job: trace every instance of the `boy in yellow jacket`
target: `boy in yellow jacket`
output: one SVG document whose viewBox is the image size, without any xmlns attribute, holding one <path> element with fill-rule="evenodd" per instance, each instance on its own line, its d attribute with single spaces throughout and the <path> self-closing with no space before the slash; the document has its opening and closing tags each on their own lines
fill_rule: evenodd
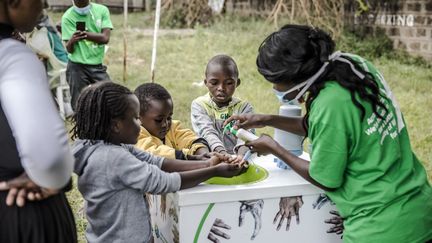
<svg viewBox="0 0 432 243">
<path fill-rule="evenodd" d="M 136 147 L 146 151 L 166 158 L 177 159 L 187 159 L 191 160 L 202 159 L 209 156 L 209 152 L 208 145 L 205 139 L 198 137 L 192 130 L 182 127 L 180 121 L 176 120 L 172 120 L 173 110 L 173 104 L 171 96 L 165 88 L 158 84 L 152 83 L 146 83 L 139 86 L 135 89 L 135 94 L 138 98 L 140 102 L 140 119 L 142 124 L 140 133 Z"/>
</svg>

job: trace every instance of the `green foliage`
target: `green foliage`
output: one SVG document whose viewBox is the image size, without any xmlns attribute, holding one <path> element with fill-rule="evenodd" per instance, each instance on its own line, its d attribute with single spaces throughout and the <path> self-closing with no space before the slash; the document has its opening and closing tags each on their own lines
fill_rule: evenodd
<svg viewBox="0 0 432 243">
<path fill-rule="evenodd" d="M 374 31 L 363 29 L 359 29 L 354 32 L 346 29 L 337 43 L 337 49 L 346 52 L 354 53 L 370 60 L 378 58 L 394 59 L 399 61 L 402 64 L 418 66 L 427 68 L 431 68 L 432 64 L 421 57 L 408 54 L 405 50 L 399 49 L 395 50 L 393 47 L 393 42 L 385 33 L 382 29 L 377 29 Z"/>
<path fill-rule="evenodd" d="M 187 8 L 171 8 L 161 14 L 161 26 L 165 27 L 166 28 L 183 28 L 187 27 L 187 22 L 185 17 L 187 14 Z"/>
<path fill-rule="evenodd" d="M 381 31 L 376 31 L 375 33 L 368 35 L 361 33 L 356 33 L 346 30 L 342 36 L 337 44 L 337 49 L 341 50 L 345 52 L 355 53 L 368 59 L 373 59 L 387 54 L 393 52 L 393 48 L 392 41 Z"/>
</svg>

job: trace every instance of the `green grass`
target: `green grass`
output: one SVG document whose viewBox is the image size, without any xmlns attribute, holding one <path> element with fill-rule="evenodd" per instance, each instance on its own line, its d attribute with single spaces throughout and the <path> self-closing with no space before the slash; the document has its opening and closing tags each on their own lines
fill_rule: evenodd
<svg viewBox="0 0 432 243">
<path fill-rule="evenodd" d="M 194 35 L 185 37 L 171 36 L 160 37 L 158 41 L 158 50 L 155 81 L 166 87 L 172 94 L 175 106 L 174 113 L 174 118 L 182 121 L 186 126 L 190 126 L 190 103 L 196 97 L 207 92 L 205 88 L 193 86 L 192 82 L 201 82 L 204 77 L 204 69 L 207 61 L 214 55 L 221 53 L 229 54 L 237 61 L 242 82 L 236 92 L 237 96 L 252 103 L 257 113 L 277 113 L 279 105 L 271 90 L 271 85 L 257 72 L 255 62 L 258 47 L 262 40 L 270 33 L 275 30 L 273 24 L 255 20 L 241 21 L 237 19 L 227 18 L 216 21 L 211 27 L 205 28 L 198 26 Z M 425 166 L 432 182 L 432 121 L 431 117 L 432 105 L 431 93 L 432 89 L 432 69 L 424 65 L 407 64 L 406 59 L 388 58 L 376 58 L 372 60 L 382 72 L 386 78 L 400 104 L 411 138 L 411 142 L 415 152 Z M 146 37 L 139 31 L 129 31 L 127 35 L 128 43 L 128 79 L 125 85 L 132 89 L 142 83 L 150 81 L 150 70 L 152 38 Z M 106 59 L 108 70 L 113 80 L 122 83 L 123 47 L 122 15 L 112 15 L 113 21 L 116 27 L 112 34 Z M 75 213 L 80 241 L 84 241 L 85 219 L 76 213 L 82 206 L 82 199 L 78 191 L 75 189 L 68 195 Z M 153 24 L 151 15 L 133 12 L 130 16 L 130 28 L 151 28 Z M 273 133 L 272 128 L 258 129 L 259 133 Z M 58 20 L 62 16 L 56 12 L 53 16 L 54 20 Z M 351 48 L 345 43 L 338 43 L 346 48 Z M 349 49 L 354 54 L 356 50 Z"/>
</svg>

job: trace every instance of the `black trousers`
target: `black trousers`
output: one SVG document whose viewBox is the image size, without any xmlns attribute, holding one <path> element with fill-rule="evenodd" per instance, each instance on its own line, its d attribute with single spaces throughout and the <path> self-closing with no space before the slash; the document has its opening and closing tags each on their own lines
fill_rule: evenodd
<svg viewBox="0 0 432 243">
<path fill-rule="evenodd" d="M 7 206 L 5 202 L 6 198 L 7 192 L 0 192 L 0 243 L 77 243 L 77 237 L 76 228 L 72 211 L 63 192 L 41 201 L 31 202 L 27 201 L 24 207 L 12 206 Z"/>
<path fill-rule="evenodd" d="M 81 91 L 86 87 L 91 84 L 101 81 L 110 81 L 110 77 L 106 71 L 107 67 L 101 64 L 95 65 L 91 65 L 76 63 L 69 61 L 67 65 L 66 76 L 70 88 L 71 98 L 71 103 L 73 108 L 75 109 L 77 99 Z"/>
</svg>

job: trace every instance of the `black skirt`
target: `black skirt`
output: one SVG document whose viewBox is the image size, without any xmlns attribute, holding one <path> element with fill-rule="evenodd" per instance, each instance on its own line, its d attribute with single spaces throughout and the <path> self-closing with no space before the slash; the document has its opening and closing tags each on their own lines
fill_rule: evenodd
<svg viewBox="0 0 432 243">
<path fill-rule="evenodd" d="M 62 192 L 58 194 L 41 201 L 32 202 L 26 201 L 25 207 L 11 206 L 6 206 L 6 198 L 7 192 L 0 192 L 0 243 L 77 243 L 76 229 L 72 211 L 64 193 Z"/>
</svg>

